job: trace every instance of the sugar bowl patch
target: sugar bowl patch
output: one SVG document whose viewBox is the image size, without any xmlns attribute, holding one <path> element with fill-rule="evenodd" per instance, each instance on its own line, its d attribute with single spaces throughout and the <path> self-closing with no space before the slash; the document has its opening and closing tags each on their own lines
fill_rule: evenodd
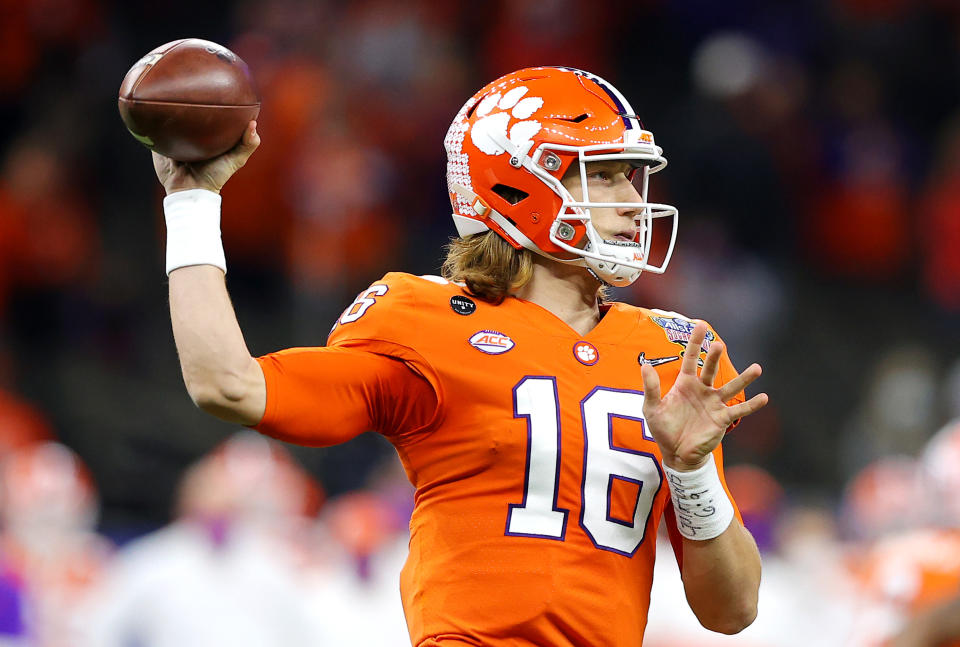
<svg viewBox="0 0 960 647">
<path fill-rule="evenodd" d="M 649 318 L 657 325 L 663 329 L 667 339 L 683 348 L 685 348 L 691 337 L 693 331 L 696 325 L 694 322 L 679 316 L 674 317 L 664 316 L 653 316 Z M 701 355 L 706 354 L 713 343 L 716 339 L 714 332 L 708 329 L 700 349 Z M 704 359 L 701 357 L 698 362 L 702 365 Z"/>
</svg>

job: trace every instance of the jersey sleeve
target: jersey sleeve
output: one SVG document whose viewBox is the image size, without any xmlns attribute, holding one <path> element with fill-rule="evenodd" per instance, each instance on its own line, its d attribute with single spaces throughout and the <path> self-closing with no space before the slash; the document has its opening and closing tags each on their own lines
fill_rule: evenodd
<svg viewBox="0 0 960 647">
<path fill-rule="evenodd" d="M 392 439 L 402 439 L 429 426 L 437 408 L 435 394 L 427 381 L 396 359 L 359 350 L 332 348 L 293 348 L 257 358 L 265 377 L 267 400 L 264 418 L 254 427 L 257 431 L 280 440 L 306 446 L 327 446 L 344 442 L 366 431 L 377 431 Z"/>
<path fill-rule="evenodd" d="M 345 441 L 365 431 L 374 430 L 401 444 L 437 426 L 442 418 L 443 392 L 438 374 L 417 350 L 422 327 L 417 325 L 416 292 L 412 277 L 392 272 L 362 292 L 338 319 L 324 348 L 303 348 L 281 351 L 258 359 L 265 376 L 267 388 L 267 405 L 264 418 L 255 428 L 268 435 L 299 444 L 330 445 Z"/>
</svg>

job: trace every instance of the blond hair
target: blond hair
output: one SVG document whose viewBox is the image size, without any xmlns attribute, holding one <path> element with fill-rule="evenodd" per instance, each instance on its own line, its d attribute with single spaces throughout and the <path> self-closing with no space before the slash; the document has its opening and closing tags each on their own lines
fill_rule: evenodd
<svg viewBox="0 0 960 647">
<path fill-rule="evenodd" d="M 451 281 L 464 283 L 470 293 L 485 300 L 500 303 L 512 292 L 524 286 L 531 280 L 533 272 L 533 253 L 526 249 L 516 249 L 493 230 L 460 238 L 452 239 L 446 247 L 446 256 L 442 266 L 442 276 Z"/>
</svg>

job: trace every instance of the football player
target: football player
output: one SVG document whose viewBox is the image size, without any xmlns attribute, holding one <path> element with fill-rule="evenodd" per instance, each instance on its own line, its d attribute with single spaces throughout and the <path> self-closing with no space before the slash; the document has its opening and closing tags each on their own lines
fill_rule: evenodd
<svg viewBox="0 0 960 647">
<path fill-rule="evenodd" d="M 371 285 L 342 313 L 323 348 L 294 348 L 253 359 L 246 346 L 225 289 L 219 190 L 260 144 L 254 121 L 235 150 L 203 164 L 185 165 L 154 155 L 155 171 L 166 190 L 167 266 L 174 335 L 188 392 L 202 410 L 286 441 L 308 445 L 333 445 L 372 429 L 392 441 L 416 490 L 409 556 L 401 577 L 401 592 L 411 641 L 417 647 L 441 645 L 640 645 L 646 621 L 658 524 L 666 517 L 689 603 L 703 625 L 730 634 L 750 625 L 756 613 L 761 559 L 723 482 L 721 439 L 736 421 L 767 404 L 765 393 L 745 401 L 743 389 L 761 374 L 757 364 L 737 374 L 718 335 L 706 324 L 683 316 L 606 301 L 601 287 L 630 285 L 643 271 L 664 272 L 674 244 L 677 210 L 647 201 L 648 181 L 667 161 L 623 95 L 603 79 L 581 70 L 540 66 L 507 74 L 486 86 L 463 105 L 446 135 L 447 178 L 457 233 L 444 264 L 444 277 L 391 273 Z M 656 255 L 651 250 L 655 237 L 667 241 Z"/>
</svg>

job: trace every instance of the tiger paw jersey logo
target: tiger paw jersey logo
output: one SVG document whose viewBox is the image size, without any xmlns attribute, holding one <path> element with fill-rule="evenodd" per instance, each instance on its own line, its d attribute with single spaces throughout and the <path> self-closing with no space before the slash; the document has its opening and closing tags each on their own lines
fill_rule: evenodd
<svg viewBox="0 0 960 647">
<path fill-rule="evenodd" d="M 581 341 L 574 344 L 573 352 L 576 359 L 583 364 L 589 366 L 596 364 L 599 359 L 599 354 L 595 346 L 589 342 Z"/>
<path fill-rule="evenodd" d="M 696 324 L 690 320 L 680 317 L 652 316 L 651 320 L 663 329 L 666 337 L 670 341 L 677 344 L 685 349 L 686 345 L 689 341 Z M 705 355 L 709 350 L 712 344 L 716 339 L 714 332 L 708 329 L 704 341 L 701 346 L 700 351 L 700 355 Z M 703 365 L 703 357 L 699 357 L 698 364 Z"/>
<path fill-rule="evenodd" d="M 511 89 L 504 94 L 498 92 L 487 96 L 479 104 L 475 113 L 480 118 L 474 125 L 470 133 L 473 144 L 481 151 L 489 155 L 499 155 L 505 152 L 504 142 L 508 139 L 513 145 L 521 147 L 535 136 L 542 128 L 541 122 L 530 119 L 545 103 L 541 97 L 524 97 L 529 89 L 522 86 Z"/>
</svg>

